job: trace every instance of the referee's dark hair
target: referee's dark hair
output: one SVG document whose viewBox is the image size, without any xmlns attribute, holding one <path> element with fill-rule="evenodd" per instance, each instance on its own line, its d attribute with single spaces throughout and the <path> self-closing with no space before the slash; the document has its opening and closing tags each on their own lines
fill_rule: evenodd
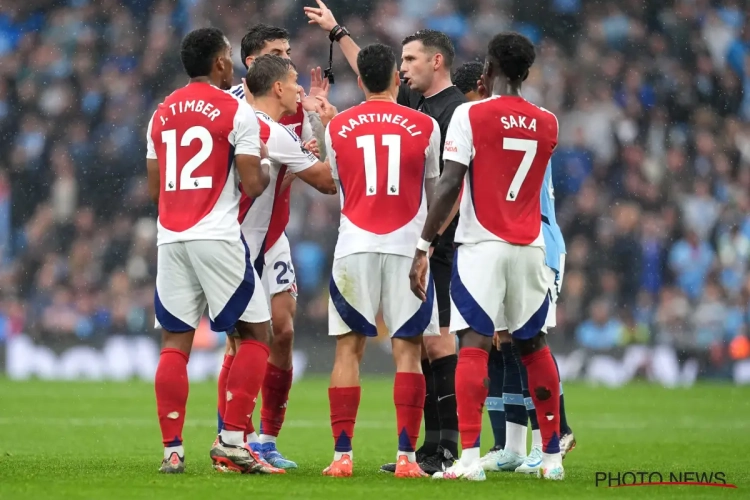
<svg viewBox="0 0 750 500">
<path fill-rule="evenodd" d="M 262 50 L 266 43 L 281 39 L 282 40 L 289 40 L 290 36 L 288 31 L 282 28 L 260 23 L 250 28 L 241 41 L 241 60 L 247 69 L 246 58 L 257 54 Z"/>
<path fill-rule="evenodd" d="M 284 80 L 288 77 L 290 70 L 295 68 L 290 59 L 283 58 L 277 55 L 270 54 L 266 54 L 255 59 L 248 69 L 245 81 L 249 91 L 253 96 L 258 97 L 264 96 L 270 92 L 276 82 Z"/>
<path fill-rule="evenodd" d="M 357 57 L 357 66 L 362 84 L 369 93 L 377 93 L 384 92 L 390 88 L 394 81 L 394 74 L 396 71 L 396 58 L 395 54 L 391 48 L 385 45 L 376 43 L 367 46 L 361 49 Z"/>
<path fill-rule="evenodd" d="M 219 54 L 227 48 L 227 41 L 222 31 L 216 28 L 201 28 L 190 32 L 186 35 L 181 44 L 180 59 L 187 74 L 190 78 L 205 77 L 210 75 L 215 60 Z"/>
<path fill-rule="evenodd" d="M 513 84 L 519 84 L 527 79 L 529 71 L 535 60 L 535 50 L 531 41 L 526 37 L 518 33 L 512 32 L 497 34 L 490 42 L 488 46 L 488 57 L 493 66 L 498 69 Z"/>
<path fill-rule="evenodd" d="M 478 87 L 478 82 L 481 78 L 484 66 L 480 61 L 471 61 L 465 63 L 456 70 L 452 79 L 457 88 L 464 94 L 466 94 L 472 91 L 477 91 Z"/>
<path fill-rule="evenodd" d="M 445 66 L 448 70 L 452 66 L 455 56 L 455 50 L 450 38 L 444 33 L 436 30 L 424 29 L 404 38 L 402 42 L 402 46 L 415 41 L 420 41 L 426 49 L 430 49 L 440 53 L 443 57 L 445 62 Z"/>
</svg>

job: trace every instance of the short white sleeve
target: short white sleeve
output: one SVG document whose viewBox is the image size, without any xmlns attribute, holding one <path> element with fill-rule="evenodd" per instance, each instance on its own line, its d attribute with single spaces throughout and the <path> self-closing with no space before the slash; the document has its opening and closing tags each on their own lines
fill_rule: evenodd
<svg viewBox="0 0 750 500">
<path fill-rule="evenodd" d="M 309 113 L 303 109 L 303 120 L 301 134 L 301 138 L 303 142 L 307 142 L 315 138 L 314 135 L 311 123 L 310 124 Z"/>
<path fill-rule="evenodd" d="M 332 146 L 332 142 L 330 132 L 330 124 L 326 126 L 325 135 L 325 144 L 327 155 L 327 159 L 331 167 L 332 171 L 332 177 L 337 180 L 339 179 L 338 174 L 336 160 L 336 153 Z"/>
<path fill-rule="evenodd" d="M 443 161 L 454 161 L 465 166 L 469 166 L 474 156 L 473 136 L 469 116 L 469 109 L 473 103 L 465 103 L 458 106 L 454 112 L 446 134 L 443 155 Z"/>
<path fill-rule="evenodd" d="M 261 146 L 260 135 L 260 127 L 254 111 L 250 105 L 245 101 L 238 101 L 238 108 L 234 120 L 234 126 L 232 131 L 229 136 L 229 141 L 235 148 L 235 155 L 248 155 L 260 157 L 261 155 L 260 150 Z"/>
<path fill-rule="evenodd" d="M 441 137 L 439 125 L 434 118 L 430 118 L 433 125 L 433 129 L 430 138 L 429 144 L 426 150 L 425 174 L 425 178 L 432 178 L 439 177 L 440 173 L 440 143 Z"/>
<path fill-rule="evenodd" d="M 302 143 L 297 135 L 287 127 L 277 123 L 272 123 L 271 139 L 268 145 L 270 157 L 279 164 L 286 165 L 291 173 L 298 173 L 307 169 L 320 162 L 312 153 L 302 148 Z"/>
<path fill-rule="evenodd" d="M 157 159 L 156 151 L 155 150 L 155 146 L 152 137 L 152 129 L 153 121 L 157 112 L 155 111 L 150 120 L 148 124 L 147 131 L 147 159 Z"/>
</svg>

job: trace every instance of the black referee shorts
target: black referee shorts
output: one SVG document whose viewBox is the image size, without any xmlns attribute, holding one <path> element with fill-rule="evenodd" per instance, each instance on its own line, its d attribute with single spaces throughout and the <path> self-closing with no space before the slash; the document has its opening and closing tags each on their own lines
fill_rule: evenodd
<svg viewBox="0 0 750 500">
<path fill-rule="evenodd" d="M 439 317 L 439 327 L 450 327 L 450 313 L 451 309 L 450 292 L 450 285 L 452 273 L 453 255 L 451 251 L 438 247 L 435 250 L 430 260 L 430 268 L 435 284 L 435 293 L 437 302 Z"/>
</svg>

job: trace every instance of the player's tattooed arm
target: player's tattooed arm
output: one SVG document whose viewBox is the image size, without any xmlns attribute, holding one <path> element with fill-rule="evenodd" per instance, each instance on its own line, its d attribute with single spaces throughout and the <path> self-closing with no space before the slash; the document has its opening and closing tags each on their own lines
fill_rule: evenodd
<svg viewBox="0 0 750 500">
<path fill-rule="evenodd" d="M 158 205 L 159 201 L 160 185 L 160 177 L 158 161 L 155 159 L 147 159 L 147 168 L 148 186 L 149 194 L 154 203 Z"/>
<path fill-rule="evenodd" d="M 325 140 L 325 127 L 318 112 L 312 112 L 307 115 L 312 131 L 313 136 L 317 143 L 318 150 L 319 154 L 317 155 L 321 161 L 325 161 L 326 157 Z"/>
<path fill-rule="evenodd" d="M 308 24 L 315 24 L 319 26 L 329 34 L 338 24 L 330 9 L 320 0 L 316 0 L 318 7 L 304 7 L 304 11 L 309 20 Z M 357 64 L 357 57 L 360 49 L 350 36 L 343 36 L 338 43 L 350 66 L 357 75 L 359 74 Z"/>
</svg>

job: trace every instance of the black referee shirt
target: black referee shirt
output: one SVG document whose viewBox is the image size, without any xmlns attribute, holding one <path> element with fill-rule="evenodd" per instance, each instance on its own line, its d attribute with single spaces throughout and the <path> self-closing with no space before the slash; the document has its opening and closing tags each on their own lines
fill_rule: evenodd
<svg viewBox="0 0 750 500">
<path fill-rule="evenodd" d="M 449 124 L 456 108 L 460 105 L 468 101 L 462 92 L 455 86 L 451 86 L 426 99 L 421 93 L 411 90 L 407 84 L 403 83 L 400 85 L 397 103 L 421 111 L 435 119 L 439 126 L 441 134 L 440 155 L 440 168 L 441 174 L 443 169 L 443 147 Z M 457 215 L 451 224 L 442 235 L 433 255 L 434 258 L 451 262 L 453 255 L 453 244 L 458 218 Z"/>
</svg>

